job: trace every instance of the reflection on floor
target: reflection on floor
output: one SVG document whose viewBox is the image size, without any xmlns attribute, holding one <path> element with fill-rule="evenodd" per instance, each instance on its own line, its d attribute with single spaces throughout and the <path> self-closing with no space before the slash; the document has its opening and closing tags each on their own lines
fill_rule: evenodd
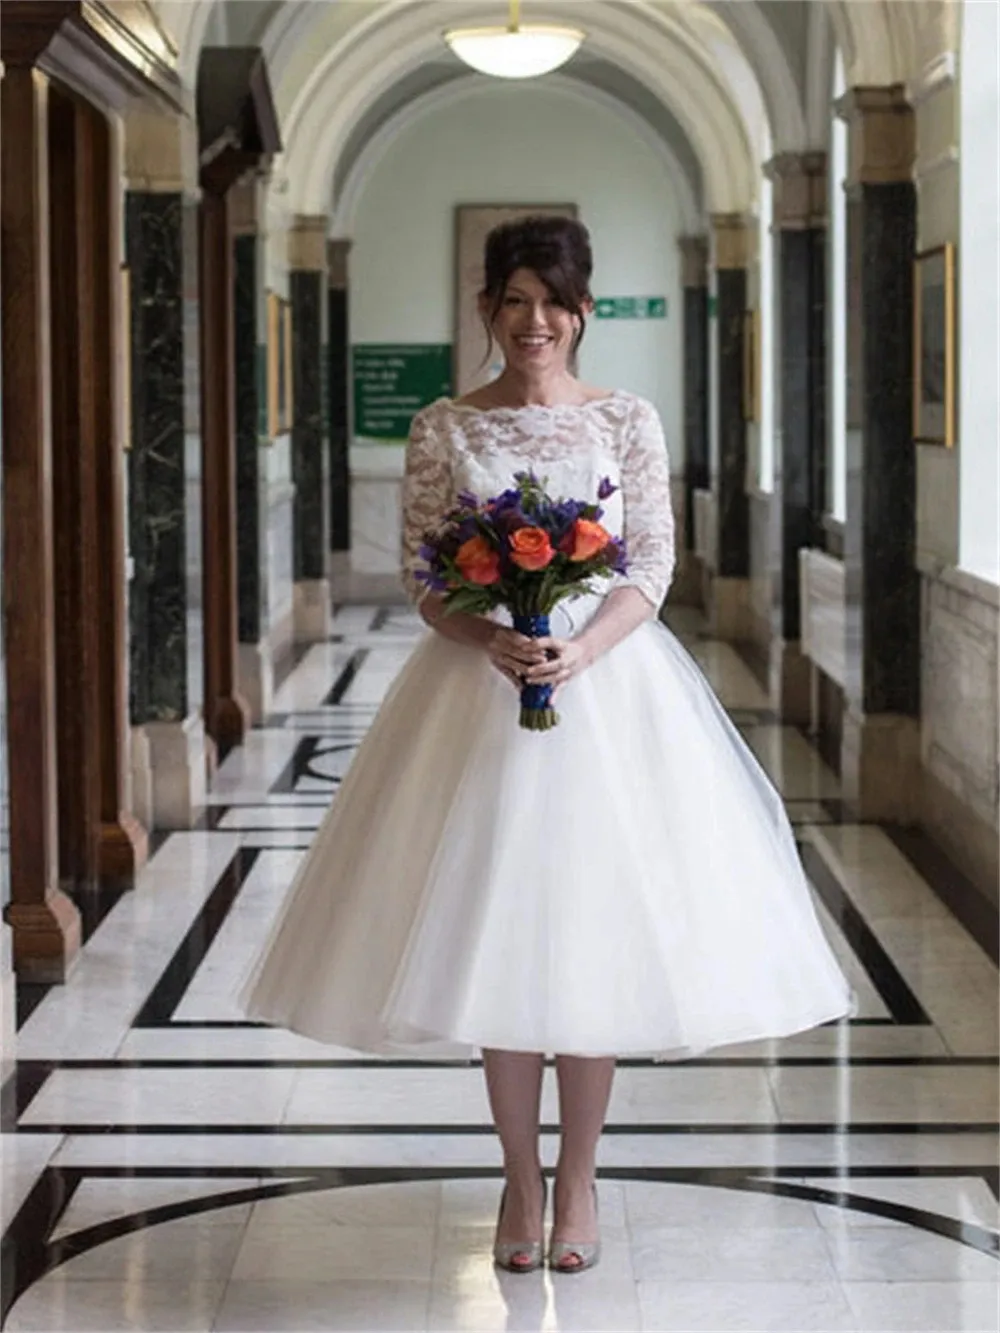
<svg viewBox="0 0 1000 1333">
<path fill-rule="evenodd" d="M 885 830 L 843 822 L 837 782 L 800 731 L 775 724 L 756 681 L 730 647 L 704 639 L 691 615 L 673 622 L 787 801 L 828 935 L 862 1000 L 856 1019 L 776 1043 L 732 1047 L 678 1066 L 626 1061 L 618 1075 L 601 1160 L 600 1204 L 606 1255 L 597 1270 L 574 1278 L 498 1276 L 489 1260 L 500 1166 L 478 1067 L 374 1061 L 241 1021 L 231 999 L 376 708 L 421 630 L 410 612 L 351 607 L 338 613 L 333 641 L 312 647 L 280 690 L 273 716 L 218 773 L 204 830 L 168 836 L 136 886 L 97 920 L 69 985 L 24 996 L 17 1079 L 7 1085 L 0 1153 L 3 1211 L 3 1305 L 9 1330 L 485 1330 L 489 1329 L 997 1331 L 998 969 Z M 554 1154 L 554 1081 L 548 1076 L 544 1106 L 547 1162 Z"/>
</svg>

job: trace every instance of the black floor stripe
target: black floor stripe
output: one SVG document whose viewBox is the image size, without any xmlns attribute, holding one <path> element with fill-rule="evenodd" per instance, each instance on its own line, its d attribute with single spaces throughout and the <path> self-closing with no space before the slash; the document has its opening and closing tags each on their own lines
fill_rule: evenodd
<svg viewBox="0 0 1000 1333">
<path fill-rule="evenodd" d="M 181 943 L 133 1022 L 136 1028 L 155 1027 L 168 1023 L 209 949 L 259 856 L 259 849 L 242 847 L 237 851 L 199 912 Z"/>
<path fill-rule="evenodd" d="M 332 706 L 340 704 L 357 675 L 368 655 L 368 649 L 359 649 L 351 657 L 343 669 L 323 702 L 328 706 Z"/>
<path fill-rule="evenodd" d="M 501 1180 L 501 1168 L 481 1167 L 395 1168 L 352 1167 L 286 1168 L 272 1166 L 252 1168 L 264 1182 L 276 1176 L 295 1177 L 217 1193 L 133 1212 L 49 1241 L 82 1181 L 120 1178 L 224 1180 L 246 1178 L 246 1168 L 185 1167 L 46 1168 L 0 1243 L 0 1324 L 26 1289 L 62 1264 L 97 1247 L 164 1222 L 201 1215 L 219 1209 L 303 1194 L 339 1189 L 456 1180 Z M 914 1206 L 891 1203 L 864 1195 L 858 1187 L 866 1178 L 955 1179 L 974 1174 L 982 1176 L 994 1168 L 858 1168 L 786 1166 L 772 1169 L 729 1167 L 600 1168 L 597 1174 L 604 1181 L 626 1183 L 682 1184 L 764 1194 L 822 1204 L 902 1223 L 943 1237 L 996 1258 L 999 1238 L 993 1230 Z M 804 1175 L 830 1182 L 830 1188 L 789 1178 Z"/>
<path fill-rule="evenodd" d="M 16 1132 L 20 1135 L 71 1135 L 85 1137 L 114 1135 L 162 1137 L 166 1138 L 243 1136 L 256 1137 L 327 1137 L 394 1136 L 423 1138 L 448 1136 L 467 1137 L 495 1136 L 496 1130 L 492 1123 L 329 1123 L 247 1124 L 231 1123 L 193 1124 L 126 1122 L 73 1123 L 56 1122 L 20 1124 Z M 664 1122 L 606 1123 L 602 1134 L 614 1137 L 672 1137 L 723 1136 L 782 1137 L 807 1135 L 851 1138 L 875 1136 L 928 1137 L 1000 1134 L 1000 1122 L 939 1123 L 797 1122 L 774 1121 L 767 1123 L 726 1122 L 688 1123 Z M 539 1126 L 541 1135 L 558 1135 L 559 1124 L 546 1123 Z"/>
<path fill-rule="evenodd" d="M 800 844 L 800 853 L 807 875 L 831 915 L 838 924 L 858 960 L 866 971 L 896 1023 L 909 1026 L 931 1026 L 930 1018 L 864 918 L 848 896 L 838 878 L 812 843 Z"/>
</svg>

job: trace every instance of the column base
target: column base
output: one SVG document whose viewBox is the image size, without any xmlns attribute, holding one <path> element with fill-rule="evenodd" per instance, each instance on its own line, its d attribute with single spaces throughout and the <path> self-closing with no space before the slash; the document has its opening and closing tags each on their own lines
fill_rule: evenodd
<svg viewBox="0 0 1000 1333">
<path fill-rule="evenodd" d="M 206 802 L 206 779 L 214 749 L 205 732 L 202 718 L 193 716 L 178 722 L 152 722 L 143 727 L 144 745 L 133 744 L 133 763 L 138 755 L 148 762 L 148 771 L 135 773 L 136 790 L 147 784 L 150 794 L 150 827 L 166 830 L 180 830 L 193 828 L 204 814 Z"/>
<path fill-rule="evenodd" d="M 841 749 L 841 776 L 843 799 L 851 818 L 859 821 L 914 824 L 920 816 L 922 769 L 920 758 L 920 732 L 918 719 L 892 714 L 862 714 L 851 705 L 844 713 Z"/>
<path fill-rule="evenodd" d="M 99 833 L 98 850 L 98 869 L 102 879 L 117 880 L 132 879 L 145 864 L 149 853 L 149 841 L 146 829 L 131 812 L 122 811 L 115 822 L 102 822 Z"/>
<path fill-rule="evenodd" d="M 16 981 L 13 965 L 11 928 L 5 923 L 0 923 L 0 1087 L 14 1071 L 16 1066 Z"/>
<path fill-rule="evenodd" d="M 241 697 L 247 704 L 251 725 L 260 725 L 271 711 L 274 692 L 274 658 L 270 640 L 262 640 L 256 643 L 239 643 L 238 648 L 238 686 Z"/>
<path fill-rule="evenodd" d="M 23 981 L 56 984 L 66 982 L 81 947 L 81 919 L 77 907 L 60 889 L 52 889 L 40 903 L 8 903 L 4 916 L 12 931 L 13 959 L 18 978 Z"/>
<path fill-rule="evenodd" d="M 746 642 L 752 639 L 752 611 L 749 579 L 715 576 L 711 580 L 711 596 L 708 605 L 709 630 L 716 638 L 731 642 Z"/>
<path fill-rule="evenodd" d="M 294 638 L 297 643 L 313 643 L 327 641 L 332 631 L 332 600 L 329 579 L 315 579 L 295 582 L 293 607 L 294 621 Z"/>
<path fill-rule="evenodd" d="M 772 708 L 783 721 L 791 724 L 811 727 L 813 722 L 813 671 L 811 659 L 803 655 L 798 641 L 789 641 L 776 638 L 771 641 L 769 660 L 769 693 Z"/>
</svg>

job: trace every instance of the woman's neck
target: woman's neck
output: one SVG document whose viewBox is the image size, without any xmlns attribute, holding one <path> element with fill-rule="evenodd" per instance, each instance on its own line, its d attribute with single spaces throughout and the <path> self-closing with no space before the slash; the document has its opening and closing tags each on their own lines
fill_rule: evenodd
<svg viewBox="0 0 1000 1333">
<path fill-rule="evenodd" d="M 499 406 L 555 406 L 585 401 L 586 395 L 582 393 L 580 383 L 567 371 L 561 371 L 538 377 L 529 377 L 505 369 L 488 388 L 491 399 Z"/>
</svg>

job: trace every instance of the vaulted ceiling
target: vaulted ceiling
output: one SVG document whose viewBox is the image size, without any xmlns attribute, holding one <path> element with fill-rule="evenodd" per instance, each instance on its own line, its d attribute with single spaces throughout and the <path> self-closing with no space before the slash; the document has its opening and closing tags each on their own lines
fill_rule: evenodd
<svg viewBox="0 0 1000 1333">
<path fill-rule="evenodd" d="M 632 0 L 524 0 L 524 19 L 575 21 L 589 33 L 582 51 L 553 79 L 602 98 L 658 144 L 690 211 L 734 212 L 753 207 L 761 162 L 776 152 L 795 152 L 825 144 L 834 51 L 839 44 L 850 84 L 883 84 L 913 80 L 942 51 L 956 49 L 960 5 L 954 0 Z M 499 21 L 507 0 L 162 0 L 155 7 L 179 50 L 186 79 L 193 84 L 202 45 L 257 45 L 265 51 L 286 142 L 276 184 L 293 212 L 342 214 L 359 178 L 395 132 L 423 109 L 468 95 L 478 79 L 454 58 L 440 37 L 445 27 Z"/>
</svg>

